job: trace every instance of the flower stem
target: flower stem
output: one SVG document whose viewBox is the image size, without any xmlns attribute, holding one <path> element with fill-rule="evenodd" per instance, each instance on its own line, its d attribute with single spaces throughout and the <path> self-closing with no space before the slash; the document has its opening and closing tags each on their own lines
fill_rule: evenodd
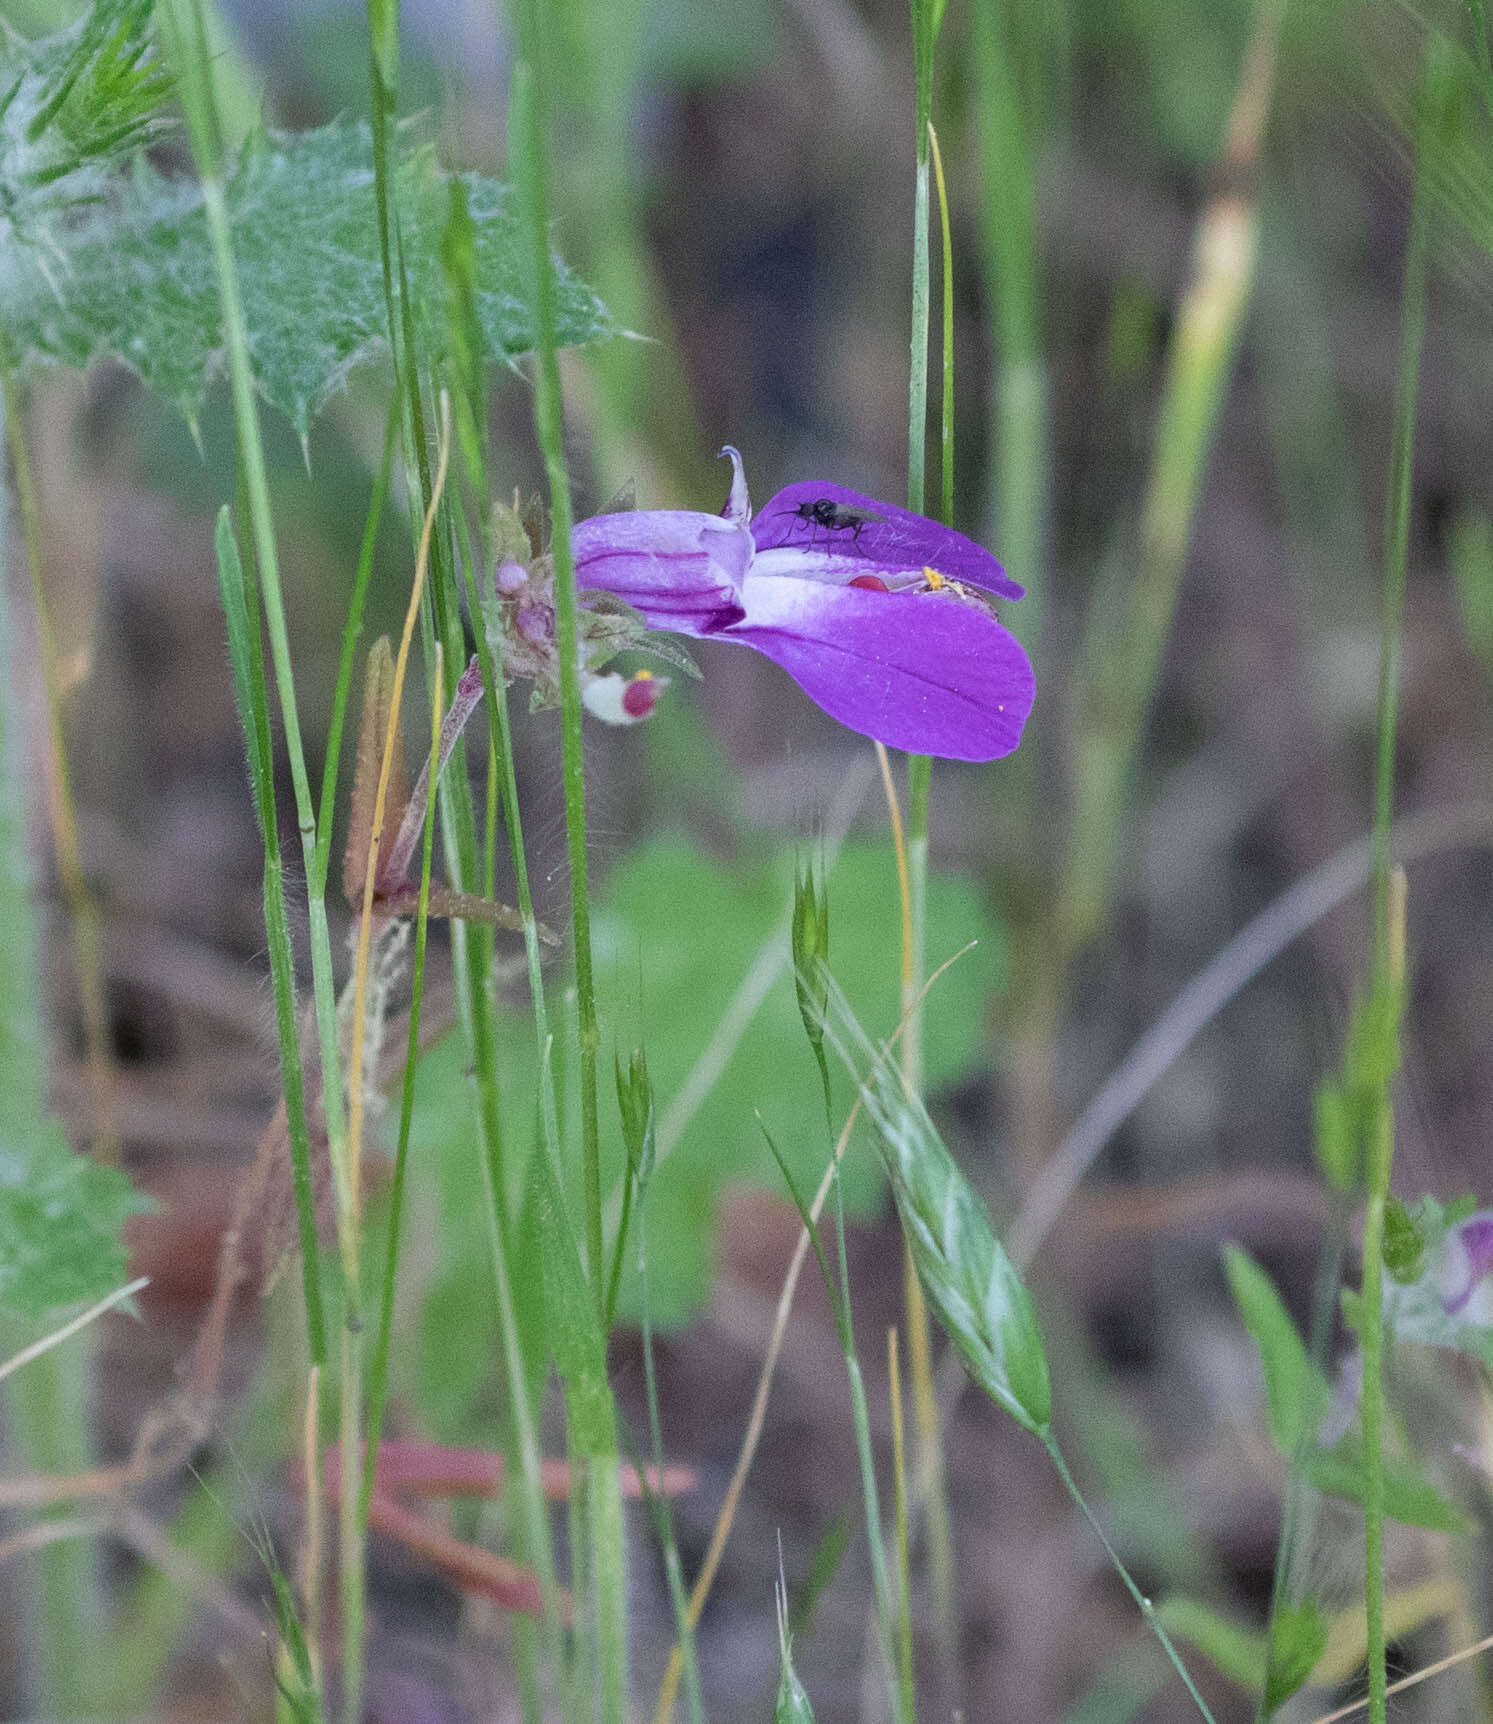
<svg viewBox="0 0 1493 1724">
<path fill-rule="evenodd" d="M 911 1618 L 908 1496 L 907 1492 L 901 1380 L 899 1364 L 898 1330 L 893 1326 L 888 1329 L 888 1376 L 892 1426 L 893 1448 L 896 1552 L 898 1580 L 897 1609 L 897 1633 L 898 1671 L 905 1715 L 912 1719 L 915 1715 L 914 1673 Z"/>
<path fill-rule="evenodd" d="M 1050 1430 L 1042 1434 L 1042 1441 L 1066 1489 L 1095 1532 L 1112 1566 L 1141 1612 L 1207 1724 L 1213 1724 L 1212 1714 L 1181 1659 L 1151 1600 L 1142 1593 L 1107 1536 L 1103 1526 L 1081 1493 Z"/>
<path fill-rule="evenodd" d="M 915 68 L 915 144 L 914 223 L 912 258 L 907 507 L 922 513 L 925 493 L 930 286 L 930 173 L 932 154 L 932 66 L 939 11 L 926 0 L 912 0 Z M 947 1683 L 957 1684 L 954 1624 L 954 1564 L 937 1405 L 932 1378 L 930 1325 L 926 1302 L 908 1249 L 904 1248 L 904 1297 L 913 1385 L 919 1478 L 926 1483 L 930 1574 L 939 1642 Z M 914 755 L 908 762 L 909 833 L 905 856 L 899 857 L 899 870 L 906 882 L 907 913 L 902 956 L 902 1005 L 906 1019 L 900 1054 L 904 1079 L 913 1095 L 921 1092 L 921 1033 L 920 1010 L 927 861 L 927 819 L 932 760 Z M 949 441 L 944 463 L 952 476 L 952 391 L 945 404 Z"/>
<path fill-rule="evenodd" d="M 541 20 L 531 0 L 520 11 L 529 72 L 523 78 L 516 66 L 514 98 L 524 122 L 520 137 L 528 237 L 533 250 L 531 283 L 537 341 L 534 399 L 535 422 L 550 492 L 557 642 L 559 650 L 564 794 L 577 997 L 582 1143 L 587 1263 L 600 1317 L 605 1322 L 606 1266 L 603 1244 L 597 1079 L 599 1039 L 591 945 L 578 615 L 575 568 L 571 545 L 572 504 L 563 444 L 562 400 L 556 347 L 554 282 L 548 235 L 547 158 Z"/>
<path fill-rule="evenodd" d="M 531 286 L 536 338 L 535 423 L 549 485 L 560 676 L 564 792 L 577 995 L 586 1257 L 604 1350 L 606 1314 L 606 1262 L 603 1239 L 597 1080 L 599 1038 L 591 949 L 578 612 L 575 569 L 571 545 L 572 504 L 563 444 L 562 402 L 556 344 L 554 276 L 549 249 L 544 43 L 542 9 L 531 0 L 519 9 L 519 38 L 527 58 L 514 65 L 510 112 L 532 268 Z M 588 1443 L 585 1480 L 600 1711 L 604 1724 L 621 1724 L 627 1701 L 626 1589 L 615 1435 L 602 1444 Z M 604 1378 L 599 1386 L 609 1415 L 597 1428 L 615 1429 Z M 578 1438 L 572 1409 L 572 1440 Z"/>
<path fill-rule="evenodd" d="M 651 1507 L 664 1558 L 676 1638 L 682 1666 L 686 1703 L 690 1724 L 704 1724 L 705 1717 L 696 1658 L 693 1623 L 685 1589 L 669 1499 L 664 1487 L 664 1454 L 658 1398 L 648 1282 L 646 1238 L 646 1184 L 640 1182 L 637 1199 L 637 1257 L 641 1305 L 641 1332 L 651 1449 L 659 1488 L 656 1500 L 648 1490 L 646 1467 L 638 1468 Z"/>
<path fill-rule="evenodd" d="M 910 1666 L 899 1676 L 893 1620 L 891 1584 L 887 1565 L 863 1374 L 854 1342 L 839 1156 L 831 1157 L 839 1279 L 838 1310 L 841 1345 L 847 1372 L 870 1555 L 879 1644 L 887 1680 L 891 1713 L 897 1724 L 914 1724 Z"/>
<path fill-rule="evenodd" d="M 1408 551 L 1415 427 L 1426 311 L 1426 283 L 1431 211 L 1428 160 L 1446 84 L 1445 43 L 1429 31 L 1420 92 L 1412 205 L 1402 285 L 1401 330 L 1387 516 L 1372 839 L 1373 948 L 1369 1010 L 1396 1026 L 1389 1038 L 1392 1054 L 1380 1062 L 1368 1148 L 1367 1197 L 1362 1249 L 1361 1322 L 1365 1546 L 1365 1607 L 1370 1724 L 1385 1724 L 1387 1709 L 1384 1579 L 1384 1496 L 1382 1406 L 1382 1294 L 1385 1211 L 1389 1195 L 1394 1146 L 1394 1116 L 1391 1086 L 1398 1054 L 1397 1025 L 1405 946 L 1404 874 L 1389 867 L 1399 675 Z"/>
</svg>

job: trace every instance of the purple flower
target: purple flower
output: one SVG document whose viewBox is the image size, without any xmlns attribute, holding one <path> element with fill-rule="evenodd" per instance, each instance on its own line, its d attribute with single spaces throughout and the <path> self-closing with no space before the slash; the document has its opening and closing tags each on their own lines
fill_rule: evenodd
<svg viewBox="0 0 1493 1724">
<path fill-rule="evenodd" d="M 1449 1316 L 1466 1312 L 1475 1293 L 1493 1266 L 1493 1211 L 1480 1211 L 1470 1216 L 1451 1230 L 1447 1237 L 1446 1260 L 1443 1276 L 1443 1308 Z"/>
<path fill-rule="evenodd" d="M 995 616 L 991 600 L 1023 595 L 992 555 L 969 539 L 920 515 L 823 481 L 799 482 L 781 491 L 753 518 L 739 453 L 727 447 L 735 472 L 729 501 L 721 517 L 693 511 L 650 511 L 593 517 L 576 525 L 573 540 L 579 586 L 613 593 L 638 610 L 650 628 L 746 645 L 779 663 L 822 708 L 846 726 L 904 751 L 972 761 L 996 759 L 1015 750 L 1035 693 L 1031 666 L 1021 646 Z"/>
</svg>

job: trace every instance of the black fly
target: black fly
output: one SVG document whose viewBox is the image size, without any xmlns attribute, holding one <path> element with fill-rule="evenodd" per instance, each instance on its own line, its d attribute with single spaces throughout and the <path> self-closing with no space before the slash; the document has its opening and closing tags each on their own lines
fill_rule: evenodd
<svg viewBox="0 0 1493 1724">
<path fill-rule="evenodd" d="M 829 530 L 850 530 L 857 540 L 861 529 L 868 524 L 882 521 L 886 518 L 869 510 L 856 508 L 825 497 L 799 504 L 793 512 L 800 518 Z"/>
</svg>

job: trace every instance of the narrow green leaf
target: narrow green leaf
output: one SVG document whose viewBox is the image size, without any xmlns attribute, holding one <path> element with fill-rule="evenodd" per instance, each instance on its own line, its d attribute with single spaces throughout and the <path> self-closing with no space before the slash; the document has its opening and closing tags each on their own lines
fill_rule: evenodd
<svg viewBox="0 0 1493 1724">
<path fill-rule="evenodd" d="M 262 655 L 254 650 L 251 640 L 243 569 L 229 509 L 225 504 L 220 510 L 215 527 L 215 549 L 220 590 L 226 623 L 235 701 L 245 739 L 256 814 L 262 838 L 275 833 L 266 693 L 261 663 L 259 676 L 253 670 Z"/>
<path fill-rule="evenodd" d="M 1167 1599 L 1159 1605 L 1157 1614 L 1168 1630 L 1179 1639 L 1187 1641 L 1206 1657 L 1228 1678 L 1248 1691 L 1258 1692 L 1264 1684 L 1266 1672 L 1266 1642 L 1262 1635 L 1222 1616 L 1204 1602 L 1180 1596 Z"/>
<path fill-rule="evenodd" d="M 837 1513 L 819 1540 L 812 1555 L 807 1576 L 796 1588 L 790 1604 L 788 1626 L 790 1637 L 802 1634 L 810 1628 L 819 1599 L 835 1578 L 849 1544 L 854 1523 L 853 1511 L 848 1505 Z"/>
<path fill-rule="evenodd" d="M 1426 1478 L 1386 1464 L 1384 1471 L 1384 1512 L 1392 1521 L 1429 1530 L 1454 1533 L 1466 1531 L 1469 1523 L 1466 1514 L 1447 1500 Z M 1360 1440 L 1356 1436 L 1346 1439 L 1331 1451 L 1318 1451 L 1309 1456 L 1305 1464 L 1306 1477 L 1323 1494 L 1339 1497 L 1363 1506 L 1365 1481 Z"/>
<path fill-rule="evenodd" d="M 1355 1126 L 1353 1110 L 1343 1086 L 1335 1080 L 1324 1080 L 1315 1091 L 1313 1147 L 1316 1160 L 1328 1182 L 1338 1191 L 1350 1191 L 1360 1176 L 1363 1159 L 1361 1138 Z"/>
<path fill-rule="evenodd" d="M 1326 1385 L 1308 1357 L 1303 1341 L 1269 1277 L 1249 1255 L 1235 1245 L 1225 1248 L 1225 1270 L 1238 1312 L 1257 1348 L 1264 1375 L 1271 1437 L 1278 1451 L 1289 1460 L 1321 1419 L 1328 1400 Z"/>
<path fill-rule="evenodd" d="M 1326 1648 L 1330 1624 L 1326 1613 L 1314 1598 L 1307 1597 L 1277 1609 L 1270 1625 L 1268 1662 L 1265 1684 L 1264 1709 L 1268 1718 L 1307 1682 Z"/>
<path fill-rule="evenodd" d="M 1493 523 L 1485 513 L 1461 517 L 1454 525 L 1448 540 L 1447 560 L 1455 585 L 1459 614 L 1465 639 L 1477 660 L 1486 688 L 1493 688 Z"/>
<path fill-rule="evenodd" d="M 567 1200 L 547 1154 L 540 1148 L 532 1155 L 533 1211 L 545 1342 L 562 1380 L 571 1427 L 571 1447 L 575 1453 L 588 1456 L 614 1455 L 617 1448 L 613 1405 L 606 1375 L 606 1349 L 594 1295 L 586 1277 Z"/>
</svg>

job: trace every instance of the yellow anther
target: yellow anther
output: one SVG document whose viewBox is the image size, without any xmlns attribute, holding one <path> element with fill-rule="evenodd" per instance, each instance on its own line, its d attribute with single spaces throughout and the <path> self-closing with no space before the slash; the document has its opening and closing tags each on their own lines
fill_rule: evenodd
<svg viewBox="0 0 1493 1724">
<path fill-rule="evenodd" d="M 923 572 L 929 591 L 938 591 L 945 585 L 945 577 L 937 570 L 930 566 L 925 566 Z"/>
<path fill-rule="evenodd" d="M 654 674 L 649 668 L 641 668 L 636 671 L 631 679 L 635 682 L 638 681 L 650 681 L 654 679 Z"/>
</svg>

